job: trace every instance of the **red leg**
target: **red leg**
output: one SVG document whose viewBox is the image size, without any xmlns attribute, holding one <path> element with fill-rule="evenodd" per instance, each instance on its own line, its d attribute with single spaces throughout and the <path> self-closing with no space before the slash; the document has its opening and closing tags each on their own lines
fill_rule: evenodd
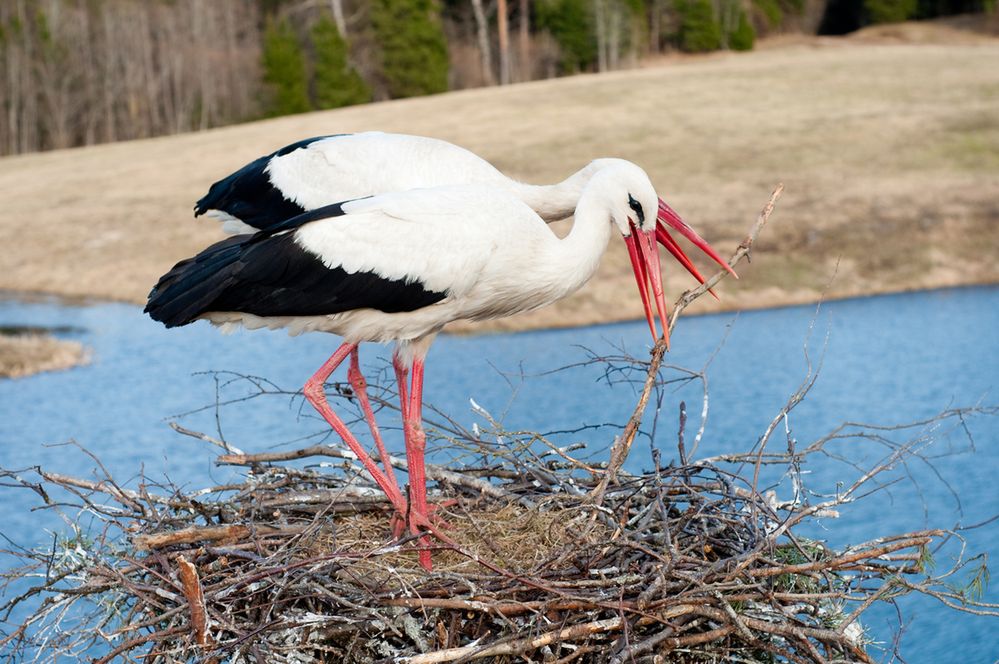
<svg viewBox="0 0 999 664">
<path fill-rule="evenodd" d="M 407 511 L 407 504 L 400 491 L 377 466 L 371 457 L 342 421 L 332 410 L 327 400 L 323 385 L 332 373 L 356 348 L 355 344 L 343 343 L 314 375 L 306 382 L 303 392 L 310 402 L 344 441 L 376 482 L 382 489 L 396 510 L 405 515 Z"/>
<path fill-rule="evenodd" d="M 387 478 L 394 486 L 398 495 L 402 495 L 384 444 L 366 391 L 367 382 L 360 370 L 358 348 L 355 346 L 350 355 L 351 361 L 348 373 L 348 379 L 359 401 L 365 418 L 369 425 L 375 444 L 380 456 Z"/>
<path fill-rule="evenodd" d="M 409 370 L 404 365 L 396 353 L 393 356 L 393 366 L 395 371 L 400 402 L 401 415 L 404 422 L 407 420 L 408 400 L 407 393 L 407 387 L 409 379 Z"/>
<path fill-rule="evenodd" d="M 408 440 L 409 432 L 405 425 L 407 419 L 408 405 L 408 398 L 409 370 L 396 352 L 393 355 L 393 365 L 396 377 L 397 384 L 400 403 L 400 410 L 403 423 L 403 429 L 404 437 Z M 404 514 L 397 518 L 393 517 L 393 533 L 395 537 L 400 537 L 404 531 L 406 525 L 405 521 L 408 516 Z"/>
<path fill-rule="evenodd" d="M 418 358 L 413 361 L 411 389 L 408 404 L 404 413 L 404 423 L 410 492 L 410 506 L 413 512 L 410 518 L 410 532 L 419 531 L 418 525 L 429 524 L 428 516 L 424 460 L 425 450 L 425 434 L 422 427 L 422 397 L 424 370 L 423 358 Z M 429 550 L 423 548 L 419 553 L 420 564 L 427 570 L 432 570 L 431 555 Z M 421 538 L 420 543 L 424 547 L 429 545 L 428 538 Z"/>
</svg>

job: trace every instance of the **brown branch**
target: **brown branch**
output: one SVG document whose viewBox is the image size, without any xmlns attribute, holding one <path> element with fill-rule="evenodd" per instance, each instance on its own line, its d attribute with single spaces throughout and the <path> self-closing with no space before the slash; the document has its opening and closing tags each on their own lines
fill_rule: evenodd
<svg viewBox="0 0 999 664">
<path fill-rule="evenodd" d="M 656 342 L 652 351 L 645 382 L 637 404 L 624 430 L 612 445 L 608 466 L 600 482 L 590 495 L 595 505 L 601 505 L 608 485 L 616 480 L 618 472 L 625 462 L 644 415 L 645 410 L 658 377 L 658 373 L 667 350 L 666 340 L 662 338 Z M 783 190 L 783 184 L 778 184 L 772 193 L 769 200 L 760 213 L 755 223 L 727 263 L 733 268 L 747 255 L 763 228 L 767 224 L 776 202 Z M 699 287 L 684 293 L 675 303 L 673 312 L 670 317 L 669 328 L 673 330 L 682 311 L 729 274 L 726 270 L 720 270 Z"/>
<path fill-rule="evenodd" d="M 131 651 L 147 643 L 158 641 L 172 635 L 187 631 L 185 627 L 173 627 L 146 634 L 141 634 L 134 638 L 124 642 L 115 647 L 105 656 L 98 659 L 96 658 L 92 660 L 93 664 L 109 664 L 113 661 L 120 655 Z"/>
<path fill-rule="evenodd" d="M 514 616 L 536 611 L 582 611 L 602 608 L 599 603 L 590 601 L 535 601 L 513 602 L 507 601 L 493 602 L 471 599 L 403 597 L 405 598 L 391 598 L 381 601 L 382 605 L 408 608 L 458 610 L 463 611 L 493 613 L 508 616 Z M 623 603 L 624 608 L 632 608 L 632 602 Z"/>
<path fill-rule="evenodd" d="M 62 474 L 40 470 L 38 474 L 44 479 L 54 484 L 66 487 L 71 487 L 104 494 L 116 499 L 133 509 L 141 512 L 141 503 L 145 502 L 175 508 L 190 509 L 194 501 L 187 497 L 177 499 L 145 491 L 141 492 L 123 488 L 111 481 L 104 480 L 100 481 L 87 480 Z M 233 489 L 239 485 L 222 485 L 200 490 L 198 495 Z"/>
<path fill-rule="evenodd" d="M 635 437 L 637 433 L 653 389 L 658 377 L 658 372 L 666 352 L 666 344 L 664 339 L 659 339 L 652 351 L 652 357 L 643 389 L 638 402 L 622 434 L 617 437 L 611 448 L 608 466 L 596 488 L 590 494 L 595 505 L 601 505 L 607 488 L 610 482 L 616 480 L 618 472 L 626 460 Z"/>
<path fill-rule="evenodd" d="M 214 438 L 202 432 L 194 431 L 186 428 L 175 422 L 170 422 L 169 426 L 174 430 L 181 434 L 201 440 L 223 449 L 230 454 L 244 454 L 243 450 L 223 440 Z"/>
<path fill-rule="evenodd" d="M 767 203 L 761 211 L 755 223 L 732 256 L 728 261 L 728 265 L 733 268 L 745 257 L 749 254 L 752 247 L 762 230 L 766 226 L 776 204 L 784 189 L 783 183 L 776 185 Z M 675 302 L 673 312 L 670 317 L 670 327 L 671 333 L 680 315 L 686 307 L 711 289 L 730 274 L 725 270 L 719 270 L 702 284 L 695 288 L 687 291 Z"/>
<path fill-rule="evenodd" d="M 140 502 L 146 499 L 152 502 L 167 504 L 171 502 L 168 498 L 152 494 L 141 494 L 135 491 L 121 488 L 112 482 L 86 480 L 61 474 L 44 471 L 40 471 L 39 475 L 46 480 L 54 484 L 82 489 L 106 494 L 128 505 L 133 501 Z"/>
<path fill-rule="evenodd" d="M 829 559 L 823 559 L 812 562 L 775 567 L 768 567 L 752 569 L 747 571 L 748 575 L 757 578 L 786 574 L 798 574 L 811 571 L 839 569 L 851 564 L 876 558 L 897 550 L 914 547 L 920 547 L 930 542 L 933 536 L 943 536 L 943 531 L 932 531 L 928 535 L 901 540 L 875 548 L 844 555 Z"/>
<path fill-rule="evenodd" d="M 146 551 L 177 544 L 188 544 L 196 542 L 211 541 L 241 540 L 246 538 L 253 532 L 266 535 L 285 534 L 297 534 L 303 531 L 302 527 L 288 528 L 279 528 L 258 524 L 252 529 L 243 525 L 234 525 L 186 528 L 174 531 L 145 535 L 137 535 L 132 539 L 137 550 Z"/>
<path fill-rule="evenodd" d="M 850 647 L 849 639 L 831 629 L 802 626 L 783 622 L 779 623 L 743 615 L 741 619 L 745 626 L 762 633 L 803 641 L 812 639 L 845 647 Z M 706 616 L 716 621 L 727 622 L 728 616 L 724 610 L 706 605 L 702 605 L 694 608 L 693 613 Z M 861 657 L 863 651 L 852 649 L 855 656 Z M 862 662 L 872 662 L 867 655 L 863 653 Z"/>
<path fill-rule="evenodd" d="M 715 629 L 683 637 L 670 637 L 663 640 L 662 643 L 666 649 L 688 648 L 692 646 L 708 643 L 725 637 L 736 631 L 735 627 L 731 625 L 727 625 Z"/>
<path fill-rule="evenodd" d="M 466 646 L 437 651 L 398 659 L 399 664 L 436 664 L 461 659 L 468 660 L 500 656 L 516 656 L 551 644 L 590 636 L 594 634 L 613 631 L 621 628 L 623 621 L 621 616 L 577 625 L 552 631 L 537 636 L 513 640 L 484 647 L 478 646 Z"/>
<path fill-rule="evenodd" d="M 203 648 L 208 648 L 210 643 L 207 631 L 207 614 L 204 601 L 204 594 L 197 568 L 183 556 L 178 556 L 176 561 L 178 566 L 178 575 L 181 581 L 184 595 L 188 602 L 191 624 L 195 633 L 196 643 Z"/>
<path fill-rule="evenodd" d="M 216 458 L 216 465 L 249 465 L 294 460 L 317 456 L 328 457 L 357 462 L 357 457 L 351 451 L 324 445 L 316 445 L 305 448 L 282 452 L 273 452 L 253 454 L 232 454 L 222 455 Z M 457 486 L 463 486 L 492 497 L 514 499 L 518 498 L 513 494 L 504 491 L 490 482 L 432 464 L 425 464 L 426 477 L 431 480 L 447 482 Z M 389 460 L 393 467 L 406 470 L 408 466 L 406 460 L 399 457 L 390 456 Z"/>
</svg>

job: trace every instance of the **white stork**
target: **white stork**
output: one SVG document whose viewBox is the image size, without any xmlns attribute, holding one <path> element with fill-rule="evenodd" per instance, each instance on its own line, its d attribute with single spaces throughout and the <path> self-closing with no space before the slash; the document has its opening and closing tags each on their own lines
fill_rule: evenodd
<svg viewBox="0 0 999 664">
<path fill-rule="evenodd" d="M 421 422 L 424 358 L 434 337 L 449 321 L 499 318 L 545 306 L 579 289 L 594 273 L 615 227 L 633 255 L 643 306 L 651 320 L 653 298 L 665 332 L 667 323 L 655 237 L 659 199 L 644 170 L 628 161 L 610 160 L 588 180 L 578 197 L 573 227 L 563 240 L 554 235 L 535 211 L 509 192 L 485 185 L 461 185 L 401 191 L 325 206 L 287 219 L 255 234 L 231 237 L 178 264 L 158 281 L 144 311 L 170 328 L 204 318 L 217 325 L 240 324 L 250 328 L 285 327 L 293 334 L 314 330 L 339 334 L 345 341 L 305 385 L 304 394 L 356 455 L 401 515 L 407 515 L 407 504 L 382 451 L 383 472 L 328 404 L 323 386 L 333 371 L 365 341 L 394 342 L 411 490 L 410 529 L 428 524 L 424 463 L 425 438 Z M 422 548 L 419 562 L 430 569 L 429 550 Z"/>
<path fill-rule="evenodd" d="M 596 159 L 561 182 L 551 185 L 526 184 L 507 177 L 490 163 L 466 149 L 439 139 L 374 131 L 314 137 L 296 142 L 257 159 L 212 185 L 209 192 L 195 204 L 195 216 L 206 215 L 223 221 L 223 229 L 230 234 L 252 233 L 269 228 L 301 213 L 338 202 L 389 192 L 448 185 L 481 183 L 509 192 L 524 202 L 547 222 L 565 219 L 573 214 L 583 188 L 594 174 L 616 160 Z M 667 230 L 668 226 L 678 231 L 734 276 L 736 272 L 660 197 L 658 212 L 660 224 L 656 229 L 657 240 L 702 284 L 705 280 Z"/>
</svg>

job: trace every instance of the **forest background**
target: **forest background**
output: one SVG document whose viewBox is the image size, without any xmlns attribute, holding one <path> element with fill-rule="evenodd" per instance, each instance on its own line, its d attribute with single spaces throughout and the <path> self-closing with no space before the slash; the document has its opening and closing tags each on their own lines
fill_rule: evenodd
<svg viewBox="0 0 999 664">
<path fill-rule="evenodd" d="M 633 67 L 640 61 L 673 51 L 752 50 L 757 36 L 781 33 L 842 34 L 870 24 L 971 12 L 993 12 L 996 0 L 143 0 L 4 0 L 0 10 L 0 155 L 21 153 L 172 134 L 294 113 L 453 90 Z"/>
</svg>

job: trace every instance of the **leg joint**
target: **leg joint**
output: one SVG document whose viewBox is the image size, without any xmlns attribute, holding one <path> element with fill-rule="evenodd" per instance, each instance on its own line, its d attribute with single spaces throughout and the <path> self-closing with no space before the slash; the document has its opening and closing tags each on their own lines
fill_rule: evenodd
<svg viewBox="0 0 999 664">
<path fill-rule="evenodd" d="M 325 393 L 324 382 L 311 379 L 304 384 L 303 392 L 306 398 L 313 403 L 325 400 L 326 395 Z"/>
<path fill-rule="evenodd" d="M 360 370 L 352 366 L 348 370 L 348 379 L 352 386 L 354 386 L 355 390 L 364 390 L 367 386 L 367 382 Z"/>
</svg>

